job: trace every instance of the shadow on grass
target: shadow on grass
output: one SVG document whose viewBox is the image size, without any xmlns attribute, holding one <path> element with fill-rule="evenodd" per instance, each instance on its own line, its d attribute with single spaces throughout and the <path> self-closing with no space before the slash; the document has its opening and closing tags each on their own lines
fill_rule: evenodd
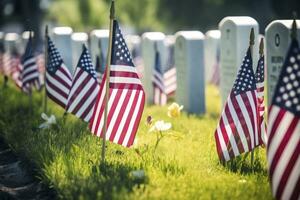
<svg viewBox="0 0 300 200">
<path fill-rule="evenodd" d="M 64 197 L 74 199 L 124 199 L 124 195 L 128 196 L 132 192 L 135 187 L 139 187 L 143 184 L 147 184 L 148 180 L 147 176 L 136 176 L 133 174 L 134 168 L 118 163 L 107 163 L 99 165 L 92 167 L 92 174 L 87 178 L 80 179 L 79 177 L 77 178 L 72 177 L 74 184 L 68 185 L 65 187 L 69 187 L 66 191 L 70 194 L 63 194 Z"/>
</svg>

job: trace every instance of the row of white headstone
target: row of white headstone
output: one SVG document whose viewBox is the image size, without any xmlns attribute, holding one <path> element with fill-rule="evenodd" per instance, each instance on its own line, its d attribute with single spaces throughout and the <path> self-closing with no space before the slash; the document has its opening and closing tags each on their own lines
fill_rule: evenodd
<svg viewBox="0 0 300 200">
<path fill-rule="evenodd" d="M 250 17 L 225 17 L 219 24 L 219 30 L 208 31 L 205 36 L 199 31 L 182 31 L 178 32 L 173 36 L 167 36 L 160 32 L 146 32 L 140 37 L 135 35 L 126 37 L 127 42 L 130 49 L 134 46 L 140 46 L 142 54 L 144 66 L 143 83 L 146 91 L 148 104 L 153 102 L 152 74 L 154 66 L 154 55 L 155 57 L 154 43 L 156 43 L 163 62 L 167 61 L 168 47 L 174 45 L 175 49 L 175 65 L 177 72 L 177 87 L 175 100 L 184 106 L 187 112 L 192 113 L 201 114 L 205 112 L 205 82 L 209 81 L 213 72 L 213 66 L 216 62 L 217 52 L 220 48 L 220 88 L 222 103 L 224 103 L 232 87 L 238 69 L 246 52 L 249 42 L 249 35 L 251 28 L 254 28 L 254 32 L 256 36 L 256 40 L 253 51 L 253 57 L 254 69 L 258 59 L 258 46 L 260 38 L 264 36 L 259 35 L 259 26 L 256 20 Z M 290 42 L 290 31 L 292 20 L 277 20 L 270 23 L 265 30 L 265 49 L 266 55 L 268 100 L 270 102 L 277 79 L 287 50 Z M 66 64 L 72 73 L 82 50 L 82 44 L 88 44 L 88 34 L 84 33 L 74 33 L 70 27 L 57 27 L 52 30 L 51 35 L 62 55 Z M 101 45 L 102 53 L 106 58 L 108 43 L 108 30 L 95 30 L 90 33 L 90 48 L 93 61 L 96 61 L 96 56 L 100 54 L 99 44 Z M 17 34 L 6 34 L 4 39 L 7 44 L 19 41 Z M 298 29 L 298 36 L 300 40 L 300 28 Z M 163 63 L 162 68 L 167 67 Z M 300 27 L 300 21 L 297 20 L 298 23 Z M 4 36 L 0 34 L 0 39 Z M 25 34 L 22 38 L 26 39 Z"/>
</svg>

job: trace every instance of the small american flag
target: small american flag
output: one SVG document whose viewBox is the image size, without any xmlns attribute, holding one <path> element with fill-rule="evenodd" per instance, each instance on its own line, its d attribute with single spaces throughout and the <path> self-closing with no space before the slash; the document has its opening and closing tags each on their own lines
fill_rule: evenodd
<svg viewBox="0 0 300 200">
<path fill-rule="evenodd" d="M 63 108 L 65 109 L 67 105 L 68 97 L 72 83 L 72 76 L 65 65 L 57 49 L 54 44 L 51 40 L 50 37 L 47 37 L 48 47 L 48 60 L 46 72 L 46 86 L 47 96 Z"/>
<path fill-rule="evenodd" d="M 32 89 L 32 87 L 34 87 L 39 90 L 40 90 L 41 86 L 39 79 L 39 75 L 38 68 L 33 52 L 32 38 L 30 37 L 27 43 L 27 44 L 24 55 L 23 55 L 21 64 L 22 62 L 23 69 L 21 73 L 22 81 L 22 90 L 27 93 L 31 93 Z"/>
<path fill-rule="evenodd" d="M 272 101 L 269 111 L 268 126 L 268 135 L 267 156 L 269 172 L 272 188 L 273 195 L 278 199 L 300 199 L 300 120 L 300 86 L 299 88 L 300 80 L 300 50 L 297 40 L 293 39 L 280 74 Z"/>
<path fill-rule="evenodd" d="M 257 94 L 254 74 L 252 66 L 252 58 L 249 48 L 237 76 L 236 80 L 224 108 L 217 128 L 215 132 L 215 136 L 217 149 L 217 152 L 221 161 L 227 161 L 245 152 L 248 152 L 254 149 L 259 144 L 258 135 L 258 119 L 257 98 Z"/>
<path fill-rule="evenodd" d="M 0 73 L 2 73 L 3 75 L 4 65 L 3 59 L 5 52 L 5 50 L 4 45 L 2 41 L 0 41 Z"/>
<path fill-rule="evenodd" d="M 107 114 L 107 124 L 106 139 L 118 144 L 128 147 L 132 145 L 137 131 L 144 107 L 145 101 L 145 94 L 138 76 L 137 71 L 132 62 L 129 51 L 116 20 L 113 21 L 113 32 L 111 66 L 109 84 L 109 97 Z M 97 99 L 93 115 L 90 122 L 90 128 L 92 133 L 103 138 L 104 134 L 103 133 L 105 106 L 106 101 L 105 99 L 106 75 L 104 75 L 100 90 Z"/>
<path fill-rule="evenodd" d="M 99 85 L 97 81 L 97 77 L 95 69 L 92 63 L 90 55 L 86 47 L 84 46 L 83 50 L 76 68 L 72 83 L 71 89 L 68 97 L 67 112 L 71 113 L 75 115 L 85 121 L 89 122 L 92 115 L 95 102 L 97 95 L 99 91 Z"/>
<path fill-rule="evenodd" d="M 161 65 L 161 60 L 159 52 L 158 52 L 156 44 L 155 45 L 155 65 L 152 79 L 153 85 L 154 104 L 159 105 L 166 105 L 169 96 L 175 93 L 177 87 L 176 78 L 176 69 L 174 65 L 174 50 L 172 53 L 172 49 L 170 46 L 169 58 L 168 56 L 167 64 L 167 68 L 164 72 Z"/>
<path fill-rule="evenodd" d="M 216 55 L 215 64 L 213 66 L 213 73 L 211 77 L 210 83 L 215 85 L 218 86 L 219 86 L 220 82 L 220 50 L 218 47 Z"/>
<path fill-rule="evenodd" d="M 265 111 L 264 98 L 264 56 L 261 56 L 258 62 L 257 68 L 255 76 L 257 92 L 257 98 L 258 110 L 259 114 L 258 121 L 259 127 L 258 125 L 259 130 L 258 131 L 260 144 L 262 144 L 266 145 L 267 143 L 266 126 L 264 118 Z"/>
</svg>

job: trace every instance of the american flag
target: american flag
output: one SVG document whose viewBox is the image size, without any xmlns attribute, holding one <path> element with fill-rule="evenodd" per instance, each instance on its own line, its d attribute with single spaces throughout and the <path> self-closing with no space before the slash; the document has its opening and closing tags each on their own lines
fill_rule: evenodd
<svg viewBox="0 0 300 200">
<path fill-rule="evenodd" d="M 257 92 L 257 100 L 259 116 L 258 119 L 259 128 L 258 132 L 259 136 L 259 143 L 262 144 L 266 145 L 267 143 L 266 126 L 264 118 L 265 111 L 264 98 L 264 56 L 261 56 L 258 62 L 258 63 L 255 76 Z"/>
<path fill-rule="evenodd" d="M 48 61 L 46 69 L 46 86 L 47 96 L 59 105 L 65 109 L 67 105 L 68 97 L 72 83 L 72 76 L 65 65 L 62 59 L 62 58 L 54 44 L 50 38 L 51 37 L 47 37 L 48 53 Z"/>
<path fill-rule="evenodd" d="M 32 38 L 30 37 L 27 43 L 27 44 L 24 55 L 23 55 L 21 64 L 22 62 L 23 69 L 21 73 L 22 81 L 22 90 L 27 93 L 31 93 L 32 87 L 34 87 L 39 90 L 40 90 L 41 86 L 39 79 L 39 75 L 38 68 L 34 55 L 32 42 Z"/>
<path fill-rule="evenodd" d="M 176 78 L 176 69 L 174 63 L 174 48 L 172 47 L 169 48 L 169 53 L 167 63 L 167 67 L 164 71 L 161 66 L 161 60 L 159 52 L 158 52 L 156 44 L 155 45 L 155 66 L 152 79 L 153 83 L 154 104 L 159 105 L 166 105 L 168 97 L 175 93 L 177 87 Z"/>
<path fill-rule="evenodd" d="M 107 123 L 106 140 L 128 147 L 132 145 L 137 131 L 144 107 L 145 101 L 145 94 L 140 80 L 138 76 L 137 71 L 132 62 L 129 51 L 125 42 L 118 24 L 116 20 L 114 20 L 113 25 L 112 52 L 109 85 L 109 97 L 107 115 Z M 92 133 L 103 138 L 104 136 L 103 132 L 105 107 L 106 99 L 105 101 L 106 74 L 104 76 L 97 99 L 93 115 L 90 122 L 90 128 Z"/>
<path fill-rule="evenodd" d="M 85 121 L 89 123 L 91 116 L 92 116 L 96 98 L 99 91 L 99 85 L 97 81 L 97 77 L 95 69 L 92 63 L 90 55 L 86 47 L 84 45 L 83 51 L 78 62 L 74 75 L 73 79 L 72 84 L 68 98 L 68 102 L 66 111 L 73 114 Z"/>
<path fill-rule="evenodd" d="M 215 85 L 218 86 L 219 86 L 220 82 L 220 50 L 218 47 L 216 55 L 215 64 L 213 66 L 213 73 L 211 77 L 210 83 Z"/>
<path fill-rule="evenodd" d="M 254 149 L 259 144 L 258 133 L 258 121 L 257 96 L 256 86 L 255 82 L 255 78 L 252 66 L 252 58 L 249 48 L 238 73 L 235 83 L 230 93 L 224 108 L 217 128 L 215 132 L 215 136 L 217 149 L 217 152 L 221 161 L 227 161 L 245 152 L 248 152 Z"/>
<path fill-rule="evenodd" d="M 269 172 L 272 188 L 273 195 L 278 199 L 300 199 L 300 120 L 300 89 L 299 85 L 300 81 L 300 51 L 298 42 L 294 39 L 293 39 L 279 77 L 271 105 L 269 109 L 268 128 L 268 135 L 267 156 Z"/>
</svg>

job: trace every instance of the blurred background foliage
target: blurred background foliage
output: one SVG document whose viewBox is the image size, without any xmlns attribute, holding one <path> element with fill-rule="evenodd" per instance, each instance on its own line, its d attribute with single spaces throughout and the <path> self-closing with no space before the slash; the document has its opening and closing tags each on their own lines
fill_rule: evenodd
<svg viewBox="0 0 300 200">
<path fill-rule="evenodd" d="M 137 33 L 141 33 L 145 31 L 163 31 L 167 33 L 173 33 L 179 30 L 188 29 L 197 29 L 204 32 L 209 29 L 216 29 L 221 19 L 226 16 L 243 15 L 247 15 L 253 17 L 259 22 L 262 34 L 267 24 L 276 19 L 280 19 L 291 18 L 292 11 L 296 11 L 300 14 L 300 0 L 116 0 L 116 15 L 122 24 L 133 28 Z M 8 27 L 8 23 L 18 23 L 22 25 L 24 29 L 37 29 L 45 22 L 57 25 L 63 25 L 70 26 L 76 31 L 88 31 L 98 28 L 104 28 L 108 27 L 108 21 L 110 0 L 0 0 L 0 27 Z"/>
</svg>

